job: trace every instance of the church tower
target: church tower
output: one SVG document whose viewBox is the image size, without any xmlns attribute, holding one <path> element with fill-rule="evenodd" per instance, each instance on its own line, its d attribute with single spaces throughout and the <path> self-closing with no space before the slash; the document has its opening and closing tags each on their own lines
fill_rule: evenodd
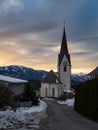
<svg viewBox="0 0 98 130">
<path fill-rule="evenodd" d="M 60 80 L 64 85 L 64 89 L 65 89 L 69 90 L 71 87 L 71 62 L 70 55 L 68 51 L 67 43 L 65 29 L 65 25 L 64 27 L 63 34 L 61 46 L 60 52 L 58 56 L 58 75 Z"/>
</svg>

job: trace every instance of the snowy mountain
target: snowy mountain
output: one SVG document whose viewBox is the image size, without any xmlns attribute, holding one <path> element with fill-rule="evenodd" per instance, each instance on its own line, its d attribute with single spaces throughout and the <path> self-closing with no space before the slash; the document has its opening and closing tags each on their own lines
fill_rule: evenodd
<svg viewBox="0 0 98 130">
<path fill-rule="evenodd" d="M 12 65 L 10 66 L 6 66 L 0 67 L 0 75 L 10 76 L 11 77 L 17 78 L 25 80 L 42 80 L 42 78 L 48 73 L 46 71 L 42 70 L 35 70 L 31 68 L 29 68 L 22 66 Z M 71 76 L 72 84 L 72 85 L 76 85 L 82 82 L 83 82 L 88 79 L 87 75 L 86 77 L 85 74 L 75 74 Z"/>
<path fill-rule="evenodd" d="M 0 67 L 0 75 L 3 75 L 12 77 L 21 79 L 26 80 L 30 80 L 34 79 L 38 80 L 42 80 L 42 78 L 47 72 L 43 70 L 35 70 L 31 68 L 29 68 L 22 66 L 12 65 L 10 66 L 6 66 Z"/>
<path fill-rule="evenodd" d="M 84 82 L 90 78 L 91 77 L 89 77 L 84 74 L 74 74 L 71 76 L 72 84 L 73 85 L 77 85 L 81 83 L 82 82 Z"/>
</svg>

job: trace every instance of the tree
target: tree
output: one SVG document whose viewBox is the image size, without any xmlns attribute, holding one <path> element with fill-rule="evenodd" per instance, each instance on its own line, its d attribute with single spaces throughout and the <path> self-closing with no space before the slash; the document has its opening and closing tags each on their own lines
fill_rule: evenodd
<svg viewBox="0 0 98 130">
<path fill-rule="evenodd" d="M 13 94 L 11 90 L 10 89 L 5 87 L 4 85 L 0 85 L 0 108 L 3 108 L 5 106 L 13 106 L 14 104 L 13 98 Z"/>
<path fill-rule="evenodd" d="M 24 88 L 23 96 L 23 100 L 26 101 L 32 101 L 32 105 L 38 105 L 38 101 L 39 103 L 38 98 L 36 94 L 36 93 L 30 85 L 29 83 L 25 85 L 27 86 Z"/>
</svg>

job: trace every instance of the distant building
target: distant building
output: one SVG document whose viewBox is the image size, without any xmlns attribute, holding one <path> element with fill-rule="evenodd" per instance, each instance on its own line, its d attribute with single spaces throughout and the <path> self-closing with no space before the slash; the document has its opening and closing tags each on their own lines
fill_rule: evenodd
<svg viewBox="0 0 98 130">
<path fill-rule="evenodd" d="M 0 75 L 0 86 L 4 85 L 2 86 L 7 87 L 10 89 L 11 89 L 11 90 L 14 94 L 15 95 L 21 94 L 23 92 L 25 85 L 28 81 L 15 78 L 10 77 L 8 76 Z"/>
<path fill-rule="evenodd" d="M 63 84 L 61 83 L 59 79 L 55 73 L 55 71 L 54 73 L 52 69 L 46 76 L 41 83 L 41 88 L 40 93 L 41 97 L 53 97 L 58 98 L 62 93 L 63 88 Z"/>
<path fill-rule="evenodd" d="M 41 97 L 57 97 L 61 96 L 62 93 L 64 93 L 64 90 L 70 90 L 71 88 L 71 61 L 70 56 L 68 50 L 66 37 L 65 30 L 65 26 L 64 28 L 62 40 L 60 52 L 58 56 L 58 76 L 52 71 L 49 72 L 41 83 L 41 92 L 40 90 Z"/>
<path fill-rule="evenodd" d="M 97 67 L 89 73 L 86 75 L 89 76 L 93 79 L 94 78 L 98 78 L 98 67 Z"/>
</svg>

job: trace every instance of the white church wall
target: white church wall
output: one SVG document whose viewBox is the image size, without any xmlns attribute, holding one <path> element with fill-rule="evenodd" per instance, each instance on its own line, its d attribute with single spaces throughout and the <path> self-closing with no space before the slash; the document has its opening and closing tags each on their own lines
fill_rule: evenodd
<svg viewBox="0 0 98 130">
<path fill-rule="evenodd" d="M 52 84 L 46 83 L 41 83 L 40 96 L 43 97 L 53 97 L 57 98 L 61 95 L 63 90 L 62 91 L 63 85 L 61 84 L 54 84 L 50 83 Z"/>
<path fill-rule="evenodd" d="M 58 84 L 51 84 L 50 91 L 50 97 L 58 97 Z"/>
<path fill-rule="evenodd" d="M 46 95 L 46 89 L 48 89 L 48 83 L 41 83 L 40 96 L 42 97 L 46 97 L 47 93 Z"/>
<path fill-rule="evenodd" d="M 64 90 L 65 89 L 68 89 L 68 91 L 71 87 L 71 67 L 65 54 L 64 57 L 61 63 L 60 68 L 58 68 L 59 72 L 60 79 L 61 81 L 65 86 Z M 64 64 L 62 63 L 66 63 L 66 71 L 64 71 Z"/>
</svg>

